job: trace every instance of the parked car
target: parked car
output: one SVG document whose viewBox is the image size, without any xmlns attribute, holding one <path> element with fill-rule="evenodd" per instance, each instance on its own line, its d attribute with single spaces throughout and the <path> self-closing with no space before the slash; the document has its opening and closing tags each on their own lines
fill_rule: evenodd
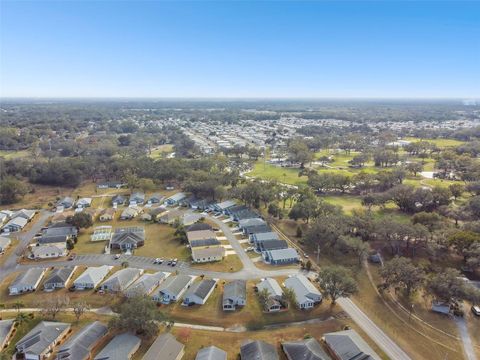
<svg viewBox="0 0 480 360">
<path fill-rule="evenodd" d="M 173 260 L 174 259 L 170 259 L 167 263 L 167 265 L 171 266 L 170 265 L 172 264 Z"/>
<path fill-rule="evenodd" d="M 120 254 L 116 254 L 114 257 L 114 260 L 118 260 L 120 258 Z"/>
<path fill-rule="evenodd" d="M 474 315 L 479 316 L 480 316 L 480 305 L 473 305 L 471 308 L 472 311 Z"/>
<path fill-rule="evenodd" d="M 161 264 L 165 261 L 161 258 L 157 258 L 154 260 L 154 264 Z"/>
</svg>

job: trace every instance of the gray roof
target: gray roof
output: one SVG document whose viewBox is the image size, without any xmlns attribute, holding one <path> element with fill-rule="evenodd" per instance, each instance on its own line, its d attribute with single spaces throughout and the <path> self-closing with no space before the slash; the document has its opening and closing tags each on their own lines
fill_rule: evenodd
<svg viewBox="0 0 480 360">
<path fill-rule="evenodd" d="M 141 192 L 136 192 L 132 193 L 129 200 L 132 201 L 143 202 L 145 199 L 145 194 Z"/>
<path fill-rule="evenodd" d="M 42 321 L 26 334 L 16 345 L 17 350 L 21 353 L 27 352 L 33 354 L 40 354 L 44 351 L 66 330 L 70 328 L 70 324 L 57 322 Z"/>
<path fill-rule="evenodd" d="M 288 360 L 330 360 L 331 358 L 322 348 L 318 341 L 313 338 L 308 339 L 304 340 L 289 342 L 282 343 L 282 348 L 286 355 Z"/>
<path fill-rule="evenodd" d="M 248 219 L 244 219 L 239 221 L 239 227 L 243 228 L 249 226 L 265 225 L 266 223 L 263 219 L 259 218 L 252 218 Z"/>
<path fill-rule="evenodd" d="M 1 350 L 2 346 L 7 339 L 12 329 L 12 327 L 14 323 L 14 319 L 9 319 L 5 320 L 0 320 L 0 348 Z"/>
<path fill-rule="evenodd" d="M 357 360 L 380 360 L 380 356 L 374 352 L 371 348 L 360 336 L 355 330 L 346 330 L 325 334 L 324 337 L 325 341 L 330 349 L 335 353 L 340 360 L 349 360 L 353 359 Z"/>
<path fill-rule="evenodd" d="M 198 351 L 195 360 L 227 360 L 227 353 L 223 350 L 215 346 L 209 346 Z"/>
<path fill-rule="evenodd" d="M 246 233 L 251 234 L 264 233 L 271 232 L 271 227 L 267 224 L 262 224 L 258 225 L 250 225 L 242 227 L 245 231 Z"/>
<path fill-rule="evenodd" d="M 26 272 L 19 274 L 12 284 L 9 286 L 11 287 L 28 286 L 32 286 L 36 284 L 38 280 L 42 277 L 45 271 L 45 269 L 41 268 L 31 268 L 26 271 Z"/>
<path fill-rule="evenodd" d="M 275 232 L 268 232 L 264 233 L 258 233 L 253 235 L 254 239 L 259 242 L 261 241 L 272 240 L 272 239 L 277 240 L 279 239 L 278 234 Z"/>
<path fill-rule="evenodd" d="M 176 202 L 181 200 L 185 198 L 186 198 L 186 194 L 182 192 L 180 192 L 170 196 L 167 200 L 167 201 Z"/>
<path fill-rule="evenodd" d="M 215 204 L 215 207 L 222 210 L 226 209 L 230 207 L 232 207 L 236 205 L 236 202 L 232 200 L 228 200 Z"/>
<path fill-rule="evenodd" d="M 51 225 L 45 230 L 44 229 L 42 237 L 59 236 L 75 236 L 79 233 L 76 227 L 65 222 L 59 222 Z"/>
<path fill-rule="evenodd" d="M 288 244 L 286 240 L 280 240 L 270 239 L 272 240 L 267 240 L 259 242 L 259 246 L 261 251 L 276 250 L 286 249 L 288 248 Z"/>
<path fill-rule="evenodd" d="M 193 295 L 197 296 L 201 299 L 204 300 L 207 296 L 216 283 L 216 281 L 211 279 L 204 279 L 204 280 L 194 283 L 188 290 L 184 297 L 186 298 Z"/>
<path fill-rule="evenodd" d="M 286 259 L 300 258 L 296 250 L 292 248 L 286 248 L 284 249 L 277 249 L 271 250 L 267 252 L 269 256 L 270 260 L 276 261 Z"/>
<path fill-rule="evenodd" d="M 191 240 L 189 243 L 192 248 L 197 247 L 213 246 L 222 244 L 220 242 L 220 241 L 214 238 L 209 238 L 211 239 L 207 239 Z"/>
<path fill-rule="evenodd" d="M 240 351 L 241 356 L 241 360 L 278 360 L 279 358 L 275 346 L 267 343 L 263 341 L 256 340 L 256 341 L 249 340 L 242 345 Z"/>
<path fill-rule="evenodd" d="M 102 265 L 103 266 L 93 267 L 89 267 L 76 279 L 75 279 L 74 283 L 84 284 L 85 283 L 89 283 L 96 284 L 102 280 L 109 273 L 112 268 L 112 266 Z"/>
<path fill-rule="evenodd" d="M 101 284 L 101 289 L 107 289 L 113 291 L 122 291 L 141 275 L 142 270 L 135 268 L 125 268 L 118 271 L 111 276 Z"/>
<path fill-rule="evenodd" d="M 216 247 L 198 248 L 193 247 L 192 250 L 192 255 L 193 259 L 202 258 L 214 257 L 221 256 L 225 256 L 225 250 L 223 247 L 219 246 L 214 246 Z"/>
<path fill-rule="evenodd" d="M 321 293 L 308 279 L 308 278 L 301 274 L 299 274 L 288 278 L 285 281 L 285 286 L 293 290 L 295 294 L 298 303 L 303 303 L 308 300 L 313 301 L 309 296 L 310 294 L 314 294 L 321 297 Z"/>
<path fill-rule="evenodd" d="M 130 333 L 124 333 L 116 336 L 104 347 L 100 353 L 95 356 L 94 360 L 129 360 L 131 355 L 137 350 L 141 343 L 141 339 L 138 337 Z"/>
<path fill-rule="evenodd" d="M 267 278 L 262 281 L 256 285 L 260 293 L 263 289 L 267 289 L 269 296 L 271 296 L 277 298 L 281 298 L 283 293 L 283 292 L 280 286 L 276 280 L 272 278 Z"/>
<path fill-rule="evenodd" d="M 108 331 L 107 326 L 97 321 L 96 321 L 85 326 L 73 335 L 63 344 L 59 348 L 56 359 L 58 360 L 62 359 L 75 360 L 83 360 L 88 359 L 92 349 Z"/>
<path fill-rule="evenodd" d="M 223 303 L 229 303 L 231 299 L 242 298 L 246 299 L 246 282 L 243 280 L 234 280 L 229 283 L 228 283 L 224 286 Z"/>
<path fill-rule="evenodd" d="M 199 222 L 191 225 L 187 227 L 186 231 L 191 232 L 191 231 L 208 230 L 212 230 L 212 226 L 210 224 L 206 223 Z"/>
<path fill-rule="evenodd" d="M 63 199 L 59 200 L 57 204 L 61 205 L 65 207 L 69 207 L 73 206 L 74 201 L 73 198 L 69 197 L 64 197 Z"/>
<path fill-rule="evenodd" d="M 162 272 L 158 272 L 153 274 L 144 274 L 139 278 L 131 285 L 130 285 L 126 291 L 126 294 L 131 295 L 148 295 L 151 289 L 160 283 L 164 279 L 168 276 Z"/>
<path fill-rule="evenodd" d="M 11 242 L 10 238 L 2 236 L 0 236 L 0 249 L 4 249 L 11 244 Z"/>
<path fill-rule="evenodd" d="M 177 360 L 178 356 L 183 352 L 184 346 L 182 343 L 178 342 L 172 334 L 168 333 L 164 333 L 157 338 L 148 350 L 146 354 L 141 358 L 144 360 Z"/>
<path fill-rule="evenodd" d="M 112 244 L 116 244 L 121 245 L 125 243 L 137 243 L 145 241 L 145 232 L 144 228 L 140 227 L 124 227 L 122 228 L 117 228 L 114 233 L 110 242 Z"/>
<path fill-rule="evenodd" d="M 74 267 L 64 267 L 60 268 L 57 268 L 53 270 L 49 277 L 45 280 L 44 285 L 45 286 L 49 284 L 64 283 L 67 281 L 67 280 L 71 275 L 75 269 Z"/>
<path fill-rule="evenodd" d="M 115 195 L 112 199 L 112 203 L 119 203 L 121 204 L 125 203 L 126 199 L 127 198 L 121 195 Z"/>
<path fill-rule="evenodd" d="M 177 296 L 181 293 L 184 288 L 189 284 L 192 278 L 190 276 L 186 275 L 178 274 L 180 275 L 172 276 L 168 277 L 160 286 L 159 288 L 159 292 L 168 291 L 168 292 Z"/>
</svg>

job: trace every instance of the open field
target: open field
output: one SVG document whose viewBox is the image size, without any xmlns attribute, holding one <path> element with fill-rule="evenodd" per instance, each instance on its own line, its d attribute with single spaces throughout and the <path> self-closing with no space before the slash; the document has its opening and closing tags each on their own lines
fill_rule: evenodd
<svg viewBox="0 0 480 360">
<path fill-rule="evenodd" d="M 173 145 L 171 144 L 163 144 L 165 145 L 161 145 L 153 149 L 149 155 L 149 157 L 150 157 L 154 159 L 165 157 L 168 153 L 169 154 L 173 152 Z"/>
<path fill-rule="evenodd" d="M 463 144 L 466 142 L 462 141 L 453 139 L 424 139 L 412 137 L 408 137 L 403 140 L 412 141 L 410 142 L 426 141 L 434 144 L 440 148 L 455 147 Z"/>
<path fill-rule="evenodd" d="M 207 271 L 230 272 L 236 272 L 242 269 L 243 267 L 242 263 L 240 259 L 237 255 L 227 255 L 222 261 L 200 264 L 193 264 L 191 268 L 199 269 Z"/>
<path fill-rule="evenodd" d="M 24 157 L 31 156 L 30 152 L 27 150 L 10 151 L 6 150 L 0 150 L 0 157 L 4 157 L 6 160 L 10 160 Z"/>
<path fill-rule="evenodd" d="M 262 161 L 257 161 L 254 166 L 253 170 L 245 175 L 260 178 L 266 180 L 275 180 L 282 183 L 294 185 L 299 185 L 306 184 L 307 180 L 306 176 L 298 177 L 299 169 L 289 168 L 285 168 L 269 164 Z"/>
</svg>

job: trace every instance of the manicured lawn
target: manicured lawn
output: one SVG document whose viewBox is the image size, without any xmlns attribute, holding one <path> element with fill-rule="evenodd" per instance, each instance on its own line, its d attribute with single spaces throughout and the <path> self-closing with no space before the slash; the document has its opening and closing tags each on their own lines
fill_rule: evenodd
<svg viewBox="0 0 480 360">
<path fill-rule="evenodd" d="M 231 272 L 236 272 L 242 269 L 243 267 L 242 263 L 240 259 L 237 255 L 227 255 L 222 261 L 202 264 L 198 264 L 192 265 L 193 268 L 202 269 L 206 271 Z"/>
<path fill-rule="evenodd" d="M 426 141 L 427 141 L 436 145 L 440 148 L 453 147 L 455 147 L 464 144 L 465 142 L 454 139 L 424 139 L 412 137 L 408 137 L 404 139 L 411 142 Z"/>
<path fill-rule="evenodd" d="M 173 152 L 173 145 L 171 144 L 165 144 L 159 146 L 154 149 L 152 149 L 151 153 L 149 156 L 154 159 L 165 157 L 168 154 Z"/>
<path fill-rule="evenodd" d="M 254 166 L 253 170 L 245 175 L 266 180 L 275 180 L 279 182 L 294 185 L 299 185 L 306 184 L 307 180 L 308 180 L 306 176 L 298 177 L 299 169 L 291 168 L 285 168 L 273 165 L 266 163 L 264 165 L 263 161 L 258 161 Z"/>
<path fill-rule="evenodd" d="M 358 196 L 349 195 L 345 194 L 346 195 L 330 196 L 322 196 L 321 198 L 327 202 L 331 204 L 339 206 L 343 208 L 343 210 L 347 213 L 351 213 L 352 210 L 358 209 L 362 209 L 363 207 L 361 203 L 361 198 Z"/>
</svg>

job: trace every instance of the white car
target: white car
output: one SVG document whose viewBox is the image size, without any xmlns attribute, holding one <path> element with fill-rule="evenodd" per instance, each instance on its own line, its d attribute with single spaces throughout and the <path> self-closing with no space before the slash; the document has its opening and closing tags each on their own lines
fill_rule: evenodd
<svg viewBox="0 0 480 360">
<path fill-rule="evenodd" d="M 471 309 L 474 315 L 475 314 L 476 316 L 480 316 L 480 305 L 473 305 Z"/>
<path fill-rule="evenodd" d="M 162 264 L 164 260 L 160 258 L 157 258 L 154 260 L 154 264 Z"/>
</svg>

